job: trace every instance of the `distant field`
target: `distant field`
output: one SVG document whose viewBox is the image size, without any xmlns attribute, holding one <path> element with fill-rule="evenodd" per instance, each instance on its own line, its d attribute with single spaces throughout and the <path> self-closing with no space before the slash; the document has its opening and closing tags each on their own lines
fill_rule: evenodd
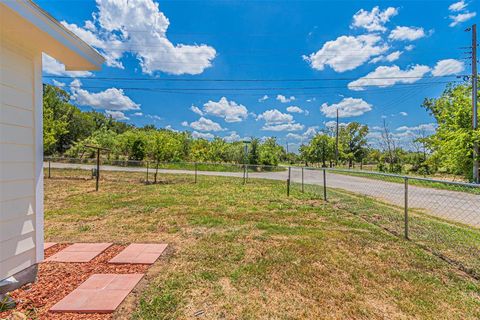
<svg viewBox="0 0 480 320">
<path fill-rule="evenodd" d="M 308 186 L 305 194 L 293 187 L 290 198 L 285 196 L 285 182 L 251 179 L 245 186 L 239 178 L 202 176 L 195 185 L 189 175 L 161 175 L 161 184 L 145 185 L 140 182 L 144 175 L 139 173 L 104 172 L 99 193 L 94 191 L 94 182 L 74 170 L 54 170 L 55 178 L 45 180 L 45 233 L 48 241 L 112 241 L 118 243 L 141 242 L 168 242 L 171 246 L 168 256 L 159 262 L 148 286 L 138 298 L 131 301 L 132 305 L 123 308 L 117 315 L 121 316 L 133 309 L 134 319 L 191 319 L 199 315 L 201 319 L 319 319 L 324 318 L 353 319 L 480 319 L 480 283 L 412 242 L 393 235 L 383 228 L 400 233 L 398 208 L 336 190 L 329 190 L 330 203 L 319 200 L 317 186 Z M 448 248 L 458 241 L 473 241 L 477 246 L 480 240 L 477 230 L 448 224 L 418 214 L 415 226 L 429 233 L 432 225 L 458 237 L 450 238 Z M 466 258 L 459 249 L 456 258 Z"/>
</svg>

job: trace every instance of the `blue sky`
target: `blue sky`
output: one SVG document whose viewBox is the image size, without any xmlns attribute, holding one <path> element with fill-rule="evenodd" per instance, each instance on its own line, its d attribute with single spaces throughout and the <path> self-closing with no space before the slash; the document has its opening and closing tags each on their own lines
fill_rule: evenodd
<svg viewBox="0 0 480 320">
<path fill-rule="evenodd" d="M 400 141 L 407 142 L 417 129 L 434 130 L 433 119 L 420 106 L 424 98 L 439 96 L 448 81 L 460 81 L 454 75 L 470 74 L 470 66 L 464 58 L 472 35 L 464 30 L 477 20 L 475 1 L 207 1 L 98 0 L 94 1 L 68 1 L 68 6 L 58 1 L 44 0 L 37 3 L 107 57 L 107 62 L 100 72 L 65 72 L 59 63 L 48 57 L 44 57 L 44 81 L 62 86 L 72 93 L 72 101 L 85 110 L 93 108 L 139 126 L 147 124 L 194 132 L 195 136 L 210 138 L 215 135 L 231 140 L 253 137 L 276 136 L 283 145 L 288 140 L 293 149 L 329 124 L 338 109 L 343 123 L 358 121 L 371 127 L 370 140 L 374 143 L 384 119 Z"/>
</svg>

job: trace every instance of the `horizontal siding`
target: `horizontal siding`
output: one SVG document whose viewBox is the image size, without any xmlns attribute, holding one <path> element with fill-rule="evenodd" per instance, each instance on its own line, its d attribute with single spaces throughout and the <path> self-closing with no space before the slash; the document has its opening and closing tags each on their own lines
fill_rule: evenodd
<svg viewBox="0 0 480 320">
<path fill-rule="evenodd" d="M 33 111 L 15 107 L 7 105 L 0 105 L 0 123 L 20 126 L 33 128 L 34 124 L 34 120 Z"/>
<path fill-rule="evenodd" d="M 34 179 L 29 180 L 12 181 L 4 182 L 0 182 L 0 202 L 29 197 L 34 197 Z M 1 214 L 3 215 L 3 211 Z"/>
<path fill-rule="evenodd" d="M 28 216 L 17 218 L 19 219 L 5 221 L 0 224 L 0 242 L 2 242 L 16 238 L 20 238 L 29 234 L 33 234 L 35 228 L 35 224 L 34 215 Z M 34 238 L 34 235 L 31 236 Z"/>
<path fill-rule="evenodd" d="M 16 88 L 20 90 L 25 93 L 33 94 L 33 82 L 32 73 L 27 71 L 28 72 L 21 72 L 9 67 L 5 66 L 0 66 L 0 83 L 1 83 L 9 87 Z"/>
<path fill-rule="evenodd" d="M 16 255 L 20 255 L 33 249 L 35 249 L 35 244 L 34 239 L 31 233 L 25 235 L 8 240 L 0 243 L 0 262 L 5 261 Z"/>
<path fill-rule="evenodd" d="M 19 180 L 26 180 L 31 179 L 34 175 L 34 164 L 26 162 L 5 162 L 0 164 L 0 181 Z"/>
<path fill-rule="evenodd" d="M 35 161 L 34 110 L 34 65 L 33 58 L 0 39 L 0 280 L 19 272 L 36 263 L 36 252 L 35 243 L 36 239 L 35 220 L 35 176 L 34 165 Z"/>
<path fill-rule="evenodd" d="M 33 147 L 34 142 L 34 138 L 33 129 L 29 128 L 12 125 L 8 125 L 6 124 L 0 123 L 0 143 L 8 143 L 15 144 L 32 145 Z"/>
<path fill-rule="evenodd" d="M 0 83 L 0 100 L 1 104 L 4 104 L 25 109 L 32 110 L 34 109 L 33 96 L 31 93 L 27 93 L 19 88 L 12 87 L 5 84 L 6 83 Z M 2 79 L 2 82 L 4 82 L 5 79 Z"/>
<path fill-rule="evenodd" d="M 0 223 L 5 222 L 9 220 L 13 220 L 18 219 L 22 217 L 32 216 L 34 213 L 34 202 L 35 198 L 32 196 L 26 196 L 28 197 L 11 200 L 5 201 L 0 202 Z"/>
<path fill-rule="evenodd" d="M 18 255 L 15 255 L 4 261 L 0 262 L 0 279 L 4 279 L 9 277 L 35 264 L 36 262 L 36 253 L 34 249 L 22 253 Z"/>
<path fill-rule="evenodd" d="M 9 48 L 1 43 L 0 46 L 0 68 L 4 69 L 15 70 L 16 72 L 24 74 L 30 77 L 30 79 L 33 79 L 33 60 L 24 53 L 21 53 L 17 50 L 13 50 Z"/>
<path fill-rule="evenodd" d="M 17 161 L 15 162 L 22 161 L 20 162 L 28 161 L 33 162 L 34 156 L 33 146 L 29 145 L 7 144 L 0 144 L 0 162 L 10 162 Z"/>
</svg>

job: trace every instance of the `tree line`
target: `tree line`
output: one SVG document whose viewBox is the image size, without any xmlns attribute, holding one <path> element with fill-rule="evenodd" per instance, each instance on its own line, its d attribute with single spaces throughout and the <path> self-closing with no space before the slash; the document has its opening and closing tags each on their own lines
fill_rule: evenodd
<svg viewBox="0 0 480 320">
<path fill-rule="evenodd" d="M 218 137 L 211 140 L 193 138 L 190 132 L 180 132 L 164 129 L 157 129 L 152 124 L 139 128 L 114 119 L 96 111 L 82 111 L 71 103 L 69 94 L 60 88 L 44 84 L 44 151 L 46 156 L 81 157 L 85 158 L 94 157 L 94 151 L 84 145 L 96 145 L 110 150 L 107 156 L 111 159 L 120 160 L 148 160 L 154 162 L 209 162 L 244 163 L 275 166 L 282 163 L 329 167 L 344 166 L 352 168 L 369 164 L 369 169 L 386 172 L 399 173 L 416 173 L 426 175 L 442 172 L 472 178 L 473 145 L 476 140 L 480 144 L 480 132 L 472 130 L 471 85 L 462 84 L 448 86 L 439 98 L 426 98 L 421 106 L 436 119 L 437 127 L 434 133 L 418 128 L 410 133 L 408 146 L 400 142 L 397 136 L 384 121 L 383 128 L 376 128 L 377 136 L 375 145 L 369 144 L 368 135 L 370 131 L 369 126 L 354 122 L 340 126 L 337 133 L 336 128 L 326 128 L 317 133 L 309 142 L 300 146 L 299 153 L 289 153 L 273 138 L 262 140 L 252 137 L 248 146 L 248 153 L 246 155 L 243 141 L 228 142 Z"/>
</svg>

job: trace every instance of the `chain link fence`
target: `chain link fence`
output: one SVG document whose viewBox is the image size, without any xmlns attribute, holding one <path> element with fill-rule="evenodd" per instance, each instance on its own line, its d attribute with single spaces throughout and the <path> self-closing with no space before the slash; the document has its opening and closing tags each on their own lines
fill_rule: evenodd
<svg viewBox="0 0 480 320">
<path fill-rule="evenodd" d="M 264 179 L 277 180 L 285 184 L 285 195 L 303 195 L 330 202 L 393 234 L 407 238 L 480 280 L 480 185 L 373 172 L 325 168 L 270 166 L 216 163 L 196 163 L 178 162 L 172 163 L 136 161 L 101 160 L 100 172 L 97 172 L 96 159 L 46 158 L 45 163 L 45 177 L 52 179 L 81 179 L 99 181 L 100 189 L 102 183 L 123 181 L 149 184 L 156 183 L 168 183 L 173 173 L 177 182 L 192 183 L 202 183 L 202 176 L 227 176 L 239 184 L 248 184 L 250 179 Z"/>
</svg>

